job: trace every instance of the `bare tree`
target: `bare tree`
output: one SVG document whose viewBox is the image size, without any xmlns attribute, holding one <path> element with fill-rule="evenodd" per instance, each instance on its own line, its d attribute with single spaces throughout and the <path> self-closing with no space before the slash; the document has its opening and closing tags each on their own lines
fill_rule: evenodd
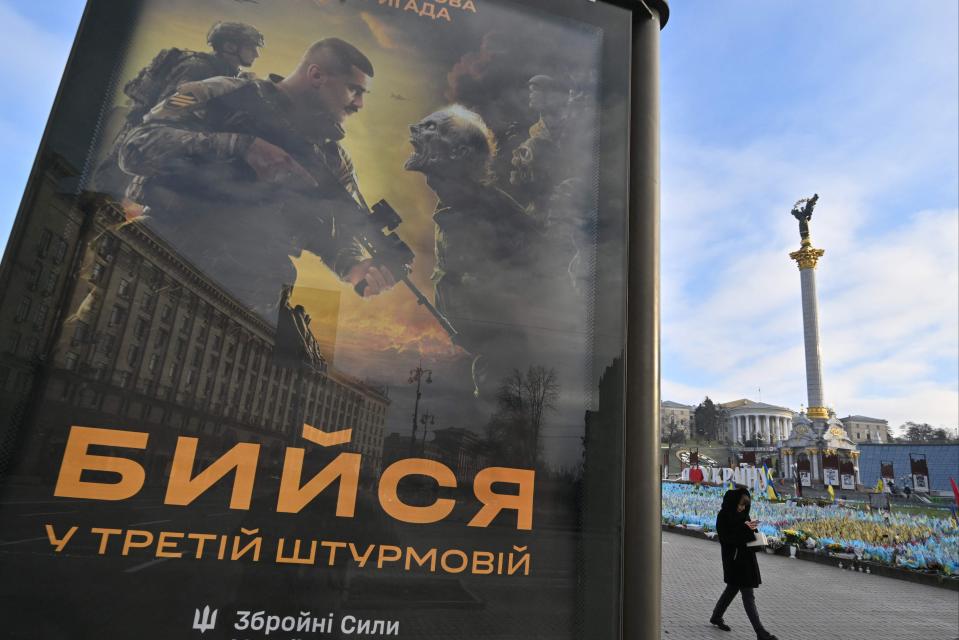
<svg viewBox="0 0 959 640">
<path fill-rule="evenodd" d="M 556 409 L 555 404 L 559 397 L 559 386 L 555 369 L 531 365 L 525 374 L 515 369 L 501 381 L 497 397 L 497 408 L 488 425 L 488 436 L 495 449 L 508 461 L 535 467 L 540 454 L 542 432 L 546 415 Z"/>
</svg>

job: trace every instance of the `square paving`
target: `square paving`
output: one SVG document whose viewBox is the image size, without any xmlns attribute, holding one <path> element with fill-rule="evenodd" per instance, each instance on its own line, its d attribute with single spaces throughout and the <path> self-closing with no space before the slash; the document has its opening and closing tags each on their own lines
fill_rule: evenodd
<svg viewBox="0 0 959 640">
<path fill-rule="evenodd" d="M 757 607 L 764 626 L 781 640 L 956 640 L 959 636 L 959 592 L 885 577 L 855 572 L 783 556 L 760 553 L 759 560 L 763 583 L 756 591 Z M 755 638 L 738 595 L 729 608 L 724 618 L 733 632 L 723 632 L 707 623 L 712 609 L 723 588 L 720 548 L 716 542 L 663 531 L 662 640 L 731 640 Z"/>
</svg>

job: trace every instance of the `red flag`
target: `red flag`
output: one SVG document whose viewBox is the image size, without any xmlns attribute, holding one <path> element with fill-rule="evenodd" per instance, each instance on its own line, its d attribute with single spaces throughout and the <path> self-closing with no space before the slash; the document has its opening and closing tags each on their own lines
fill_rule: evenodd
<svg viewBox="0 0 959 640">
<path fill-rule="evenodd" d="M 959 487 L 954 479 L 950 477 L 950 481 L 954 495 L 957 506 L 959 508 Z"/>
</svg>

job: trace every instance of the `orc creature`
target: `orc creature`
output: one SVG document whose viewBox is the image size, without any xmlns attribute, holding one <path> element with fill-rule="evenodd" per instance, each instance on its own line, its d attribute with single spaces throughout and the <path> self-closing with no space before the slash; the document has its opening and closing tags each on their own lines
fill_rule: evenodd
<svg viewBox="0 0 959 640">
<path fill-rule="evenodd" d="M 473 377 L 477 392 L 485 377 L 498 381 L 500 373 L 523 364 L 516 362 L 525 341 L 521 316 L 527 301 L 527 293 L 519 284 L 528 284 L 529 254 L 527 247 L 534 230 L 533 224 L 521 206 L 506 193 L 492 185 L 490 167 L 497 150 L 493 134 L 479 115 L 459 105 L 453 105 L 431 114 L 410 127 L 412 152 L 404 168 L 425 174 L 427 184 L 439 198 L 433 216 L 435 224 L 435 264 L 432 278 L 437 309 L 448 318 L 458 332 L 456 342 L 473 356 Z"/>
<path fill-rule="evenodd" d="M 529 203 L 530 213 L 537 219 L 545 217 L 550 193 L 554 186 L 553 174 L 557 160 L 557 147 L 550 139 L 539 137 L 530 137 L 513 151 L 511 165 L 510 182 L 517 191 L 517 197 Z"/>
</svg>

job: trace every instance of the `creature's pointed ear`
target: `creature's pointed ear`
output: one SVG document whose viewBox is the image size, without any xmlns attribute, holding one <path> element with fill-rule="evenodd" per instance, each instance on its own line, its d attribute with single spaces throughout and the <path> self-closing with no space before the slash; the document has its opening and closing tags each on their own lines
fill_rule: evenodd
<svg viewBox="0 0 959 640">
<path fill-rule="evenodd" d="M 452 148 L 450 152 L 450 158 L 454 160 L 462 159 L 467 158 L 472 155 L 473 152 L 471 148 L 466 145 L 457 145 Z"/>
</svg>

